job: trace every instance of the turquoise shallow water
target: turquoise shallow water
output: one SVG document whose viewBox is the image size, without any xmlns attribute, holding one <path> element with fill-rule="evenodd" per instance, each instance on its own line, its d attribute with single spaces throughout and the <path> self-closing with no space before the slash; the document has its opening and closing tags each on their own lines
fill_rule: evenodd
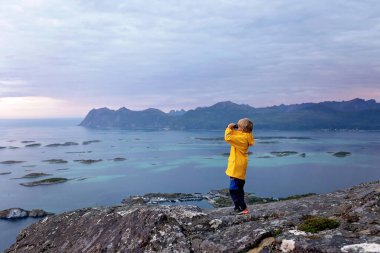
<svg viewBox="0 0 380 253">
<path fill-rule="evenodd" d="M 36 120 L 34 121 L 0 121 L 0 152 L 0 162 L 10 160 L 25 161 L 19 164 L 0 164 L 0 173 L 11 172 L 7 175 L 0 175 L 0 210 L 12 207 L 19 207 L 27 209 L 39 208 L 58 213 L 82 207 L 120 204 L 122 199 L 130 195 L 152 192 L 201 192 L 206 193 L 210 190 L 228 187 L 228 180 L 224 173 L 228 157 L 222 154 L 229 152 L 229 145 L 222 140 L 224 131 L 140 131 L 114 130 L 92 130 L 76 126 L 80 120 Z M 357 131 L 337 132 L 325 131 L 305 132 L 255 131 L 256 143 L 251 152 L 245 190 L 261 196 L 279 197 L 310 192 L 323 193 L 351 186 L 362 182 L 380 179 L 380 172 L 379 168 L 380 132 L 361 132 Z M 32 172 L 42 172 L 70 179 L 67 183 L 47 186 L 25 187 L 19 183 L 33 181 L 29 179 L 15 179 Z M 0 220 L 0 249 L 3 249 L 13 242 L 18 231 L 35 220 L 28 219 L 23 221 L 15 221 L 11 222 Z M 282 157 L 271 155 L 272 151 L 294 151 L 305 154 L 305 158 L 298 154 Z M 74 142 L 80 144 L 73 146 L 46 147 L 47 144 Z M 101 163 L 83 164 L 75 161 L 80 159 L 102 159 Z M 346 151 L 351 152 L 350 156 L 337 158 L 329 152 Z M 49 159 L 65 159 L 67 164 L 50 164 L 43 161 Z M 82 142 L 91 140 L 100 141 L 83 146 Z M 32 143 L 40 143 L 39 147 L 25 147 Z M 125 158 L 125 161 L 114 161 L 113 158 Z M 22 141 L 34 141 L 29 144 Z"/>
</svg>

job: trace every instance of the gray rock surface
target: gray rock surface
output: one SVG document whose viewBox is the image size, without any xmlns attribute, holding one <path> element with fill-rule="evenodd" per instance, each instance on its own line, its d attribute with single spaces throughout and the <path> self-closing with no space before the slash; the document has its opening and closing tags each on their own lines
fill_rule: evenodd
<svg viewBox="0 0 380 253">
<path fill-rule="evenodd" d="M 250 214 L 242 216 L 234 215 L 231 208 L 221 208 L 210 210 L 205 210 L 192 206 L 185 206 L 137 205 L 132 204 L 100 208 L 87 208 L 48 217 L 24 230 L 18 235 L 16 243 L 4 252 L 252 252 L 363 252 L 380 252 L 380 181 L 358 185 L 349 189 L 321 195 L 316 195 L 295 200 L 282 201 L 264 204 L 249 205 Z M 326 230 L 313 234 L 299 231 L 298 227 L 307 216 L 327 217 L 332 218 L 340 222 L 339 228 Z"/>
</svg>

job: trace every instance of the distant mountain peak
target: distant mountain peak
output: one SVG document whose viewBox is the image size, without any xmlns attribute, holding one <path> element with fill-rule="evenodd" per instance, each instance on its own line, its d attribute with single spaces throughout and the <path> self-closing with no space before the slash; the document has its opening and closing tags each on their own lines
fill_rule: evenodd
<svg viewBox="0 0 380 253">
<path fill-rule="evenodd" d="M 365 103 L 372 104 L 376 103 L 376 100 L 372 99 L 367 100 L 359 98 L 355 98 L 355 99 L 347 101 L 347 102 L 354 103 Z"/>
<path fill-rule="evenodd" d="M 380 104 L 373 99 L 367 100 L 356 98 L 351 100 L 338 102 L 334 101 L 329 101 L 317 103 L 307 103 L 288 105 L 283 105 L 260 108 L 255 108 L 248 105 L 234 103 L 230 101 L 219 102 L 209 107 L 200 107 L 193 110 L 185 111 L 186 110 L 176 111 L 172 110 L 168 114 L 157 109 L 151 108 L 141 111 L 135 111 L 129 110 L 123 107 L 116 111 L 105 108 L 91 110 L 81 124 L 82 126 L 98 128 L 150 129 L 174 129 L 178 130 L 193 129 L 222 129 L 231 122 L 235 122 L 241 118 L 249 118 L 255 121 L 255 129 L 278 130 L 300 130 L 323 129 L 363 129 L 380 130 Z"/>
<path fill-rule="evenodd" d="M 183 109 L 179 110 L 171 110 L 168 114 L 168 115 L 173 116 L 180 116 L 186 113 L 187 112 Z"/>
<path fill-rule="evenodd" d="M 239 105 L 230 101 L 221 101 L 223 102 L 219 102 L 211 106 L 212 107 L 217 107 L 221 108 L 233 106 Z"/>
<path fill-rule="evenodd" d="M 130 110 L 125 107 L 122 107 L 118 109 L 117 112 L 130 111 L 132 110 Z"/>
</svg>

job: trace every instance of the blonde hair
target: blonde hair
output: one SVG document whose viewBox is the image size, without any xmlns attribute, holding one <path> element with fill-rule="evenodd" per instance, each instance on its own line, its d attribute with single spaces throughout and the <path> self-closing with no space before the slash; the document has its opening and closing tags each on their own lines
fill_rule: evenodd
<svg viewBox="0 0 380 253">
<path fill-rule="evenodd" d="M 253 122 L 251 121 L 247 118 L 242 118 L 244 119 L 240 119 L 237 124 L 238 124 L 239 127 L 242 128 L 243 131 L 248 133 L 252 132 L 253 128 Z"/>
</svg>

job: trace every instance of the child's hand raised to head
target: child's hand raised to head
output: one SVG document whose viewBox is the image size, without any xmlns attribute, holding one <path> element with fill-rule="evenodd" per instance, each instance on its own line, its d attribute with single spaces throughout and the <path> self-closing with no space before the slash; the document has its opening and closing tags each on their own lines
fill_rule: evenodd
<svg viewBox="0 0 380 253">
<path fill-rule="evenodd" d="M 228 126 L 228 128 L 233 129 L 235 125 L 235 123 L 230 123 Z"/>
</svg>

